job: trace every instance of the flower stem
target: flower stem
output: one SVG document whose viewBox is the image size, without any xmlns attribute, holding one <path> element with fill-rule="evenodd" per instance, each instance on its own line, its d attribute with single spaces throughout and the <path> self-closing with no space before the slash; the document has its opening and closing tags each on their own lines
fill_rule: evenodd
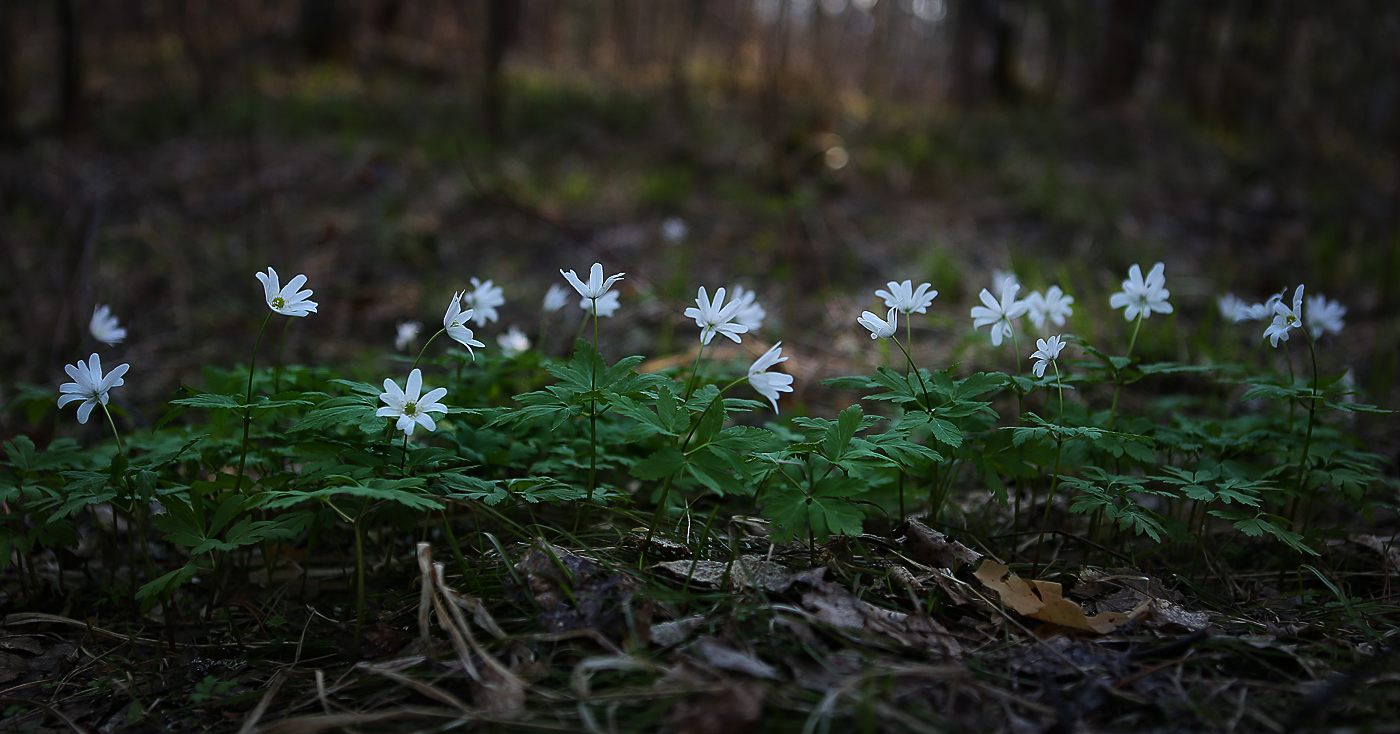
<svg viewBox="0 0 1400 734">
<path fill-rule="evenodd" d="M 589 475 L 587 490 L 587 501 L 591 505 L 593 501 L 596 487 L 597 439 L 597 416 L 596 399 L 591 399 L 589 403 L 590 437 L 590 452 Z M 594 337 L 593 342 L 594 358 L 590 360 L 590 392 L 596 392 L 597 382 L 597 362 L 601 357 L 598 347 L 599 318 L 597 312 L 597 298 L 593 298 L 592 303 L 593 327 Z"/>
<path fill-rule="evenodd" d="M 249 433 L 252 415 L 251 408 L 251 402 L 256 360 L 262 338 L 273 312 L 269 311 L 261 327 L 255 342 L 255 346 L 250 363 L 244 409 L 244 421 L 239 464 L 236 476 L 238 484 L 238 491 L 243 492 L 243 481 L 248 449 Z"/>
<path fill-rule="evenodd" d="M 1052 475 L 1052 481 L 1050 489 L 1045 501 L 1045 506 L 1042 518 L 1042 524 L 1030 578 L 1035 578 L 1038 572 L 1041 560 L 1045 535 L 1047 531 L 1049 518 L 1058 483 L 1061 454 L 1063 443 L 1063 437 L 1057 430 L 1056 435 L 1056 450 Z M 1052 360 L 1051 364 L 1055 367 L 1057 388 L 1059 392 L 1060 410 L 1059 425 L 1064 423 L 1063 387 L 1060 378 L 1057 361 Z"/>
<path fill-rule="evenodd" d="M 123 443 L 114 421 L 113 417 L 107 405 L 104 401 L 101 405 L 112 429 L 119 453 L 125 454 Z"/>
<path fill-rule="evenodd" d="M 1297 483 L 1295 489 L 1295 516 L 1292 520 L 1294 525 L 1298 525 L 1297 508 L 1303 504 L 1303 494 L 1305 490 L 1308 459 L 1318 400 L 1317 394 L 1318 388 L 1318 371 L 1314 344 L 1310 334 L 1304 330 L 1304 334 L 1307 339 L 1312 365 L 1313 378 L 1308 408 L 1308 416 L 1305 439 L 1299 461 L 1297 473 Z M 1300 532 L 1306 533 L 1312 503 L 1310 497 L 1306 509 L 1302 514 L 1302 526 Z"/>
<path fill-rule="evenodd" d="M 436 338 L 438 336 L 446 332 L 445 328 L 437 331 L 426 341 L 415 361 L 410 369 L 410 373 L 417 368 L 428 347 Z"/>
<path fill-rule="evenodd" d="M 1118 404 L 1121 391 L 1123 385 L 1121 369 L 1114 367 L 1115 381 L 1115 389 L 1110 412 L 1108 427 L 1111 429 L 1115 423 Z M 1125 357 L 1130 359 L 1143 319 L 1144 314 L 1140 312 L 1135 322 L 1127 352 Z"/>
</svg>

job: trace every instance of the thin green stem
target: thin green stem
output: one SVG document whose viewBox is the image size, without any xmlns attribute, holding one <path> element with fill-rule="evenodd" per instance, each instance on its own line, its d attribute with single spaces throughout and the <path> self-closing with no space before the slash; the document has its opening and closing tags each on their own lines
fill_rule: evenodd
<svg viewBox="0 0 1400 734">
<path fill-rule="evenodd" d="M 426 341 L 415 361 L 410 369 L 410 373 L 417 368 L 429 345 L 441 334 L 446 333 L 446 329 L 444 328 L 436 332 Z"/>
<path fill-rule="evenodd" d="M 1045 501 L 1045 506 L 1042 518 L 1042 526 L 1030 578 L 1035 578 L 1038 572 L 1041 560 L 1045 535 L 1047 531 L 1050 513 L 1056 493 L 1058 484 L 1061 454 L 1063 443 L 1063 437 L 1057 430 L 1056 437 L 1056 450 L 1052 475 L 1052 481 L 1050 489 Z M 1055 370 L 1060 403 L 1060 416 L 1057 425 L 1062 425 L 1064 417 L 1063 392 L 1063 387 L 1057 361 L 1052 359 L 1051 363 Z"/>
<path fill-rule="evenodd" d="M 112 428 L 119 453 L 125 454 L 124 446 L 118 430 L 116 426 L 112 415 L 107 405 L 104 401 L 101 405 L 111 428 Z"/>
<path fill-rule="evenodd" d="M 357 605 L 355 630 L 352 645 L 352 657 L 359 659 L 363 624 L 366 607 L 365 570 L 363 540 L 364 533 L 362 520 L 370 499 L 366 497 L 363 501 L 360 509 L 353 522 L 356 548 L 357 594 Z"/>
<path fill-rule="evenodd" d="M 912 359 L 910 351 L 894 337 L 890 339 L 898 346 L 905 356 L 910 372 L 914 373 L 918 380 L 924 396 L 925 405 L 923 406 L 926 411 L 932 413 L 934 408 L 924 380 L 921 373 L 917 368 Z"/>
<path fill-rule="evenodd" d="M 1108 425 L 1110 429 L 1114 426 L 1116 420 L 1116 416 L 1119 399 L 1123 384 L 1121 368 L 1114 367 L 1115 381 L 1115 389 L 1111 407 Z M 1144 313 L 1140 312 L 1135 322 L 1127 352 L 1128 353 L 1124 356 L 1130 360 L 1141 325 L 1144 318 Z"/>
<path fill-rule="evenodd" d="M 284 350 L 286 337 L 291 323 L 291 319 L 284 320 L 284 327 L 280 336 L 278 350 L 274 368 L 274 395 L 280 392 L 280 372 L 282 367 Z"/>
<path fill-rule="evenodd" d="M 251 402 L 256 361 L 261 341 L 273 312 L 269 311 L 261 327 L 255 342 L 255 347 L 250 362 L 244 409 L 244 421 L 238 470 L 236 476 L 239 491 L 244 492 L 243 483 L 249 440 L 249 433 L 252 416 Z"/>
<path fill-rule="evenodd" d="M 587 489 L 587 500 L 590 506 L 593 502 L 596 486 L 597 442 L 597 415 L 596 400 L 592 398 L 589 402 L 590 436 L 590 450 L 589 477 Z M 597 297 L 592 300 L 593 330 L 594 334 L 593 347 L 596 357 L 590 361 L 590 392 L 596 391 L 597 383 L 597 362 L 601 357 L 598 347 L 599 318 L 597 312 Z"/>
<path fill-rule="evenodd" d="M 1295 489 L 1296 500 L 1295 509 L 1302 504 L 1306 481 L 1308 459 L 1318 401 L 1318 369 L 1314 343 L 1310 335 L 1304 330 L 1310 353 L 1313 376 L 1308 408 L 1308 417 L 1304 443 L 1299 459 L 1297 474 L 1297 483 Z M 1302 528 L 1300 532 L 1306 533 L 1312 503 L 1309 497 L 1308 508 L 1302 514 Z M 1295 516 L 1293 525 L 1297 525 L 1297 520 Z"/>
</svg>

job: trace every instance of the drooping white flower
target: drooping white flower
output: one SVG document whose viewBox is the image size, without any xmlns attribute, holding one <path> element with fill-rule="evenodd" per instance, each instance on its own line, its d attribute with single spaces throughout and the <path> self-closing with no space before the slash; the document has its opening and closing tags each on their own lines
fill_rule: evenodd
<svg viewBox="0 0 1400 734">
<path fill-rule="evenodd" d="M 610 291 L 597 298 L 581 298 L 579 305 L 586 313 L 594 314 L 598 317 L 611 317 L 618 309 L 620 305 L 619 293 L 615 291 Z"/>
<path fill-rule="evenodd" d="M 1218 305 L 1222 318 L 1233 323 L 1239 323 L 1257 318 L 1254 314 L 1251 306 L 1231 292 L 1217 298 Z"/>
<path fill-rule="evenodd" d="M 109 307 L 105 305 L 100 305 L 95 308 L 89 324 L 89 330 L 94 338 L 110 346 L 114 346 L 122 341 L 127 333 L 125 329 L 120 327 L 117 319 L 112 315 Z"/>
<path fill-rule="evenodd" d="M 304 274 L 299 274 L 290 280 L 285 287 L 280 287 L 279 276 L 272 267 L 268 267 L 267 273 L 255 273 L 256 277 L 263 283 L 268 308 L 280 314 L 296 317 L 303 317 L 317 311 L 317 303 L 308 299 L 312 294 L 311 290 L 301 290 L 307 279 Z"/>
<path fill-rule="evenodd" d="M 688 227 L 684 221 L 678 217 L 671 217 L 664 221 L 661 228 L 662 236 L 669 242 L 673 244 L 681 241 L 688 235 Z"/>
<path fill-rule="evenodd" d="M 778 409 L 777 401 L 780 393 L 785 392 L 789 393 L 793 392 L 792 384 L 794 378 L 790 375 L 778 372 L 768 372 L 769 368 L 788 359 L 781 354 L 781 341 L 772 347 L 754 362 L 748 369 L 748 379 L 751 386 L 762 395 L 770 400 L 776 413 Z"/>
<path fill-rule="evenodd" d="M 523 331 L 516 325 L 512 325 L 506 333 L 497 335 L 497 341 L 502 350 L 502 354 L 507 357 L 513 357 L 528 351 L 531 345 L 530 341 Z"/>
<path fill-rule="evenodd" d="M 421 323 L 416 321 L 398 322 L 396 329 L 395 348 L 400 351 L 406 350 L 415 341 L 419 334 L 421 329 Z"/>
<path fill-rule="evenodd" d="M 1052 284 L 1043 295 L 1039 291 L 1030 293 L 1024 300 L 1027 305 L 1026 316 L 1038 328 L 1042 328 L 1047 320 L 1058 326 L 1063 326 L 1068 316 L 1073 314 L 1072 305 L 1075 299 L 1071 296 L 1064 294 L 1058 286 Z"/>
<path fill-rule="evenodd" d="M 1055 335 L 1037 340 L 1037 348 L 1030 357 L 1036 361 L 1032 368 L 1036 377 L 1043 377 L 1047 365 L 1057 359 L 1065 344 L 1060 335 Z"/>
<path fill-rule="evenodd" d="M 482 282 L 474 277 L 469 280 L 474 288 L 470 291 L 463 292 L 461 301 L 464 307 L 472 311 L 471 319 L 478 327 L 499 319 L 497 307 L 504 304 L 503 289 L 489 280 Z"/>
<path fill-rule="evenodd" d="M 1310 335 L 1316 338 L 1328 332 L 1339 333 L 1344 327 L 1344 317 L 1347 312 L 1347 308 L 1339 302 L 1319 294 L 1310 296 L 1306 300 L 1305 324 Z"/>
<path fill-rule="evenodd" d="M 543 310 L 550 313 L 555 312 L 567 305 L 569 298 L 569 290 L 556 283 L 551 284 L 543 300 Z"/>
<path fill-rule="evenodd" d="M 891 338 L 897 331 L 898 309 L 891 307 L 888 312 L 886 319 L 882 319 L 870 311 L 863 311 L 857 322 L 870 331 L 872 339 Z"/>
<path fill-rule="evenodd" d="M 740 303 L 740 307 L 733 320 L 747 327 L 748 332 L 755 332 L 761 328 L 767 312 L 756 300 L 756 292 L 745 289 L 741 284 L 733 287 L 733 302 Z"/>
<path fill-rule="evenodd" d="M 415 368 L 409 375 L 405 389 L 401 389 L 392 379 L 386 378 L 383 383 L 384 391 L 378 398 L 387 405 L 377 410 L 376 416 L 395 418 L 397 429 L 411 436 L 417 426 L 421 425 L 429 431 L 435 430 L 436 425 L 429 412 L 446 413 L 449 408 L 438 401 L 448 393 L 446 388 L 435 388 L 425 395 L 421 394 L 422 386 L 421 370 Z"/>
<path fill-rule="evenodd" d="M 473 318 L 473 311 L 469 309 L 463 311 L 460 304 L 462 293 L 454 293 L 443 318 L 443 325 L 449 337 L 466 347 L 474 360 L 474 352 L 471 347 L 485 347 L 484 343 L 474 340 L 474 331 L 465 325 Z"/>
<path fill-rule="evenodd" d="M 999 346 L 1006 337 L 1012 336 L 1013 330 L 1012 321 L 1026 313 L 1029 307 L 1025 300 L 1017 300 L 1015 297 L 1020 288 L 1019 284 L 1005 279 L 1001 282 L 1001 292 L 1000 299 L 993 296 L 991 292 L 984 288 L 978 295 L 984 305 L 973 307 L 970 314 L 974 321 L 974 328 L 991 325 L 990 335 L 993 346 Z"/>
<path fill-rule="evenodd" d="M 1264 337 L 1269 339 L 1272 347 L 1277 347 L 1279 340 L 1288 341 L 1292 329 L 1303 325 L 1303 302 L 1304 286 L 1300 284 L 1295 290 L 1292 302 L 1292 307 L 1287 306 L 1281 298 L 1273 304 L 1273 317 L 1269 326 L 1265 328 Z"/>
<path fill-rule="evenodd" d="M 620 273 L 603 279 L 603 268 L 601 263 L 593 263 L 590 272 L 590 277 L 587 283 L 581 281 L 573 270 L 565 271 L 561 269 L 561 273 L 577 292 L 586 299 L 595 299 L 600 298 L 607 293 L 614 283 L 622 278 L 626 274 Z"/>
<path fill-rule="evenodd" d="M 741 340 L 739 335 L 748 332 L 748 327 L 736 321 L 735 317 L 745 304 L 737 300 L 731 300 L 728 304 L 724 302 L 726 289 L 722 287 L 718 288 L 712 300 L 708 295 L 705 286 L 700 286 L 694 307 L 687 308 L 684 313 L 686 317 L 694 319 L 701 332 L 700 338 L 702 345 L 708 345 L 716 333 L 720 334 L 739 344 Z"/>
<path fill-rule="evenodd" d="M 1157 262 L 1144 280 L 1138 264 L 1131 265 L 1128 278 L 1122 282 L 1122 291 L 1112 294 L 1110 298 L 1111 308 L 1125 308 L 1124 316 L 1126 321 L 1134 321 L 1140 313 L 1144 319 L 1154 313 L 1173 313 L 1173 306 L 1167 302 L 1170 292 L 1165 288 L 1164 263 Z"/>
<path fill-rule="evenodd" d="M 65 371 L 74 381 L 62 384 L 57 404 L 59 408 L 76 401 L 83 401 L 76 411 L 79 422 L 85 424 L 92 410 L 100 403 L 104 405 L 108 403 L 110 390 L 125 383 L 122 376 L 130 369 L 128 364 L 119 365 L 104 376 L 102 372 L 100 358 L 97 353 L 92 353 L 87 363 L 81 361 L 64 367 Z"/>
<path fill-rule="evenodd" d="M 932 289 L 931 283 L 922 283 L 915 289 L 911 279 L 900 282 L 891 281 L 886 283 L 888 290 L 882 289 L 875 291 L 875 295 L 883 299 L 887 308 L 894 308 L 907 315 L 914 313 L 926 313 L 926 309 L 938 295 L 938 291 Z"/>
</svg>

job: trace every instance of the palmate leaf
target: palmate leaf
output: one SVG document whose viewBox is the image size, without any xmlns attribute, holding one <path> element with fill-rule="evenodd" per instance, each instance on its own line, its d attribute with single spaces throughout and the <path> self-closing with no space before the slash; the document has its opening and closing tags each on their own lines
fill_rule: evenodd
<svg viewBox="0 0 1400 734">
<path fill-rule="evenodd" d="M 341 426 L 352 426 L 367 434 L 375 434 L 383 431 L 386 419 L 375 415 L 377 407 L 367 396 L 356 395 L 330 398 L 315 406 L 296 424 L 289 428 L 290 432 L 298 433 L 323 430 Z"/>
<path fill-rule="evenodd" d="M 440 510 L 442 506 L 438 499 L 418 492 L 407 491 L 411 488 L 421 488 L 424 483 L 423 477 L 415 477 L 401 480 L 372 479 L 362 483 L 353 483 L 313 490 L 281 490 L 269 492 L 264 506 L 269 509 L 285 508 L 310 501 L 327 500 L 342 495 L 374 501 L 398 503 L 410 509 L 428 512 Z"/>
<path fill-rule="evenodd" d="M 865 482 L 847 477 L 828 477 L 817 484 L 811 497 L 795 487 L 786 487 L 769 494 L 761 515 L 773 521 L 770 527 L 773 542 L 782 543 L 792 539 L 799 532 L 804 532 L 809 528 L 818 544 L 833 534 L 856 536 L 862 532 L 863 513 L 848 498 L 865 490 Z"/>
</svg>

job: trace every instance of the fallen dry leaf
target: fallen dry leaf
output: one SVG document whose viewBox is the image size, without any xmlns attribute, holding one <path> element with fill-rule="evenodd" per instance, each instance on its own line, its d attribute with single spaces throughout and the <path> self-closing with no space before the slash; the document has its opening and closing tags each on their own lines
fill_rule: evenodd
<svg viewBox="0 0 1400 734">
<path fill-rule="evenodd" d="M 996 592 L 1003 604 L 1022 616 L 1074 629 L 1104 634 L 1114 631 L 1130 620 L 1130 615 L 1117 612 L 1104 612 L 1090 618 L 1079 605 L 1063 597 L 1060 583 L 1032 580 L 1028 581 L 1010 573 L 1009 567 L 986 559 L 974 575 L 987 587 Z"/>
<path fill-rule="evenodd" d="M 802 607 L 812 613 L 815 619 L 841 629 L 865 633 L 889 639 L 903 647 L 923 649 L 937 655 L 957 657 L 964 653 L 962 646 L 949 632 L 927 615 L 902 613 L 865 602 L 838 584 L 825 580 L 825 568 L 805 572 L 794 577 L 794 584 L 810 587 L 802 596 Z"/>
<path fill-rule="evenodd" d="M 982 555 L 960 543 L 916 520 L 909 520 L 899 529 L 906 550 L 913 559 L 927 566 L 955 570 L 962 564 L 973 565 L 982 559 Z"/>
</svg>

